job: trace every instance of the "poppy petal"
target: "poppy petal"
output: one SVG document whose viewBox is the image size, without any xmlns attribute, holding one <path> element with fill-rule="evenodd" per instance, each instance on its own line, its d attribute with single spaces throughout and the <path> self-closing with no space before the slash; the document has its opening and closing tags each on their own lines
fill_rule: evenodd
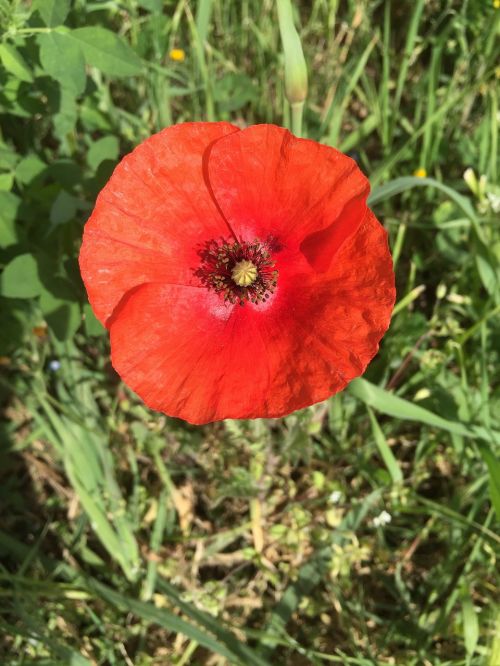
<svg viewBox="0 0 500 666">
<path fill-rule="evenodd" d="M 150 284 L 140 286 L 125 297 L 111 318 L 110 327 L 113 365 L 124 380 L 150 407 L 196 424 L 227 418 L 277 417 L 322 400 L 342 389 L 353 378 L 361 374 L 377 351 L 379 341 L 388 326 L 395 296 L 393 270 L 385 231 L 369 210 L 358 230 L 344 242 L 328 272 L 320 276 L 313 273 L 285 275 L 272 301 L 263 305 L 247 303 L 243 306 L 225 304 L 220 296 L 202 287 Z"/>
<path fill-rule="evenodd" d="M 212 146 L 208 152 L 208 176 L 216 200 L 231 227 L 242 240 L 265 239 L 271 236 L 279 243 L 287 245 L 302 243 L 309 235 L 328 229 L 329 252 L 325 255 L 331 257 L 347 237 L 356 231 L 364 217 L 369 189 L 369 182 L 352 159 L 334 149 L 310 140 L 297 138 L 288 131 L 274 125 L 256 125 L 226 136 Z M 304 246 L 304 254 L 311 254 L 311 264 L 315 262 L 315 252 L 312 246 Z M 325 270 L 324 256 L 319 269 Z"/>
<path fill-rule="evenodd" d="M 304 361 L 298 375 L 307 373 L 307 367 L 314 376 L 318 389 L 315 399 L 303 404 L 312 404 L 342 389 L 354 378 L 362 374 L 378 350 L 379 342 L 389 325 L 395 299 L 394 271 L 385 230 L 369 208 L 359 229 L 346 240 L 338 251 L 328 273 L 320 275 L 308 274 L 291 276 L 286 285 L 287 300 L 279 318 L 280 324 L 291 340 L 300 340 L 305 352 L 294 357 L 302 357 Z M 321 365 L 316 362 L 317 357 L 323 359 L 336 373 L 336 380 L 328 387 L 328 373 L 322 375 Z"/>
<path fill-rule="evenodd" d="M 152 408 L 196 424 L 246 414 L 252 401 L 254 405 L 262 402 L 262 384 L 254 379 L 255 358 L 265 359 L 265 350 L 257 332 L 250 311 L 237 305 L 224 304 L 220 296 L 203 288 L 172 285 L 146 284 L 129 293 L 116 310 L 110 321 L 110 334 L 113 366 L 125 382 Z"/>
<path fill-rule="evenodd" d="M 230 133 L 240 131 L 235 126 L 224 122 L 213 123 L 187 123 L 170 127 L 147 139 L 121 161 L 97 199 L 96 207 L 86 225 L 80 256 L 80 268 L 92 307 L 98 319 L 105 324 L 122 297 L 135 286 L 149 282 L 166 282 L 178 284 L 191 284 L 197 282 L 192 273 L 199 263 L 198 250 L 205 240 L 227 234 L 229 230 L 206 185 L 203 162 L 204 153 L 213 142 Z"/>
</svg>

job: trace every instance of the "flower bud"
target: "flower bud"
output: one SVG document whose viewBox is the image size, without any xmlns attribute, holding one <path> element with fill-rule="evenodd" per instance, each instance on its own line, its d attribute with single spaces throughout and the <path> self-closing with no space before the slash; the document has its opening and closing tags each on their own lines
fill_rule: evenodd
<svg viewBox="0 0 500 666">
<path fill-rule="evenodd" d="M 476 176 L 472 168 L 468 167 L 465 171 L 463 175 L 464 180 L 472 192 L 476 195 L 478 194 L 478 184 Z"/>
<path fill-rule="evenodd" d="M 277 0 L 278 14 L 280 32 L 283 45 L 285 64 L 285 91 L 287 99 L 291 105 L 300 104 L 305 101 L 307 94 L 307 69 L 300 39 L 294 24 L 291 1 L 289 0 Z"/>
</svg>

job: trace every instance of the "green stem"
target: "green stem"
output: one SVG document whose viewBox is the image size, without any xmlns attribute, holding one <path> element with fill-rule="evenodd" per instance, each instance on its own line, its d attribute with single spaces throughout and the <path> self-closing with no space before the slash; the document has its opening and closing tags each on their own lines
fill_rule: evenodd
<svg viewBox="0 0 500 666">
<path fill-rule="evenodd" d="M 37 28 L 35 27 L 31 28 L 16 28 L 7 33 L 7 36 L 14 36 L 20 34 L 24 34 L 31 35 L 29 34 L 48 33 L 53 32 L 55 28 L 49 27 L 41 27 Z"/>
<path fill-rule="evenodd" d="M 303 116 L 304 102 L 299 102 L 291 104 L 291 125 L 292 133 L 300 138 L 302 135 L 302 122 Z"/>
</svg>

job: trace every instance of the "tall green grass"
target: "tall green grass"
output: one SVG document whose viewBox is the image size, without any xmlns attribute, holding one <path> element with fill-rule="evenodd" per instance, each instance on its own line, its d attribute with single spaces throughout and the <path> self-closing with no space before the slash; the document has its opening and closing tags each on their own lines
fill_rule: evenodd
<svg viewBox="0 0 500 666">
<path fill-rule="evenodd" d="M 373 182 L 370 204 L 388 229 L 397 271 L 398 298 L 391 328 L 367 374 L 331 400 L 280 420 L 224 423 L 198 429 L 147 410 L 113 375 L 105 336 L 85 305 L 75 263 L 82 224 L 117 159 L 150 133 L 176 121 L 226 119 L 241 125 L 258 122 L 293 123 L 284 85 L 284 65 L 276 4 L 270 0 L 34 2 L 0 0 L 2 87 L 0 95 L 0 265 L 14 277 L 2 281 L 0 342 L 3 421 L 1 428 L 0 661 L 6 664 L 291 664 L 498 665 L 500 612 L 498 607 L 500 394 L 498 373 L 500 329 L 498 198 L 498 31 L 500 12 L 487 2 L 416 2 L 315 0 L 295 3 L 294 19 L 308 65 L 309 91 L 303 119 L 303 134 L 350 152 Z M 102 26 L 120 38 L 107 38 L 116 56 L 111 65 L 86 45 L 84 84 L 78 90 L 79 57 L 65 35 L 66 69 L 45 61 L 59 20 L 70 30 Z M 19 256 L 29 293 L 18 292 L 11 263 Z M 184 49 L 185 61 L 170 60 L 171 48 Z M 462 178 L 467 167 L 476 178 Z"/>
</svg>

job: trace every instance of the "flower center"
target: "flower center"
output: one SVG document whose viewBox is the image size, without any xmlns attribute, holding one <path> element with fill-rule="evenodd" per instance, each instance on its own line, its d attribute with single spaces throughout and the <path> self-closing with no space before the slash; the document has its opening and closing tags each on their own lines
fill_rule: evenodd
<svg viewBox="0 0 500 666">
<path fill-rule="evenodd" d="M 239 287 L 247 287 L 254 283 L 258 275 L 258 269 L 251 261 L 243 260 L 235 264 L 231 272 L 232 279 Z"/>
<path fill-rule="evenodd" d="M 255 304 L 267 300 L 274 291 L 277 283 L 278 271 L 274 269 L 274 264 L 267 246 L 257 240 L 251 243 L 247 242 L 230 242 L 213 240 L 208 242 L 200 253 L 201 263 L 195 273 L 200 279 L 203 285 L 223 295 L 225 301 L 242 305 L 249 301 Z"/>
</svg>

